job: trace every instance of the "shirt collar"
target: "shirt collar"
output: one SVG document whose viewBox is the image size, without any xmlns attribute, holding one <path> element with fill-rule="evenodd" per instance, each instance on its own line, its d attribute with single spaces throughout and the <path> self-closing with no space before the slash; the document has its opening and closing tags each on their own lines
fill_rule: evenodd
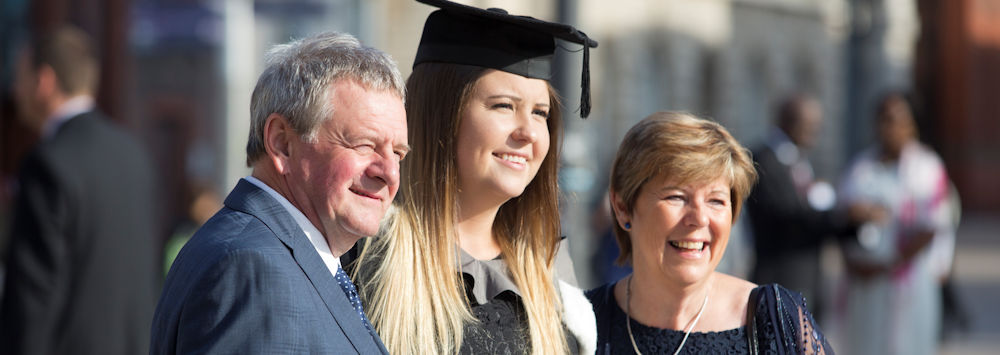
<svg viewBox="0 0 1000 355">
<path fill-rule="evenodd" d="M 480 260 L 473 257 L 456 245 L 456 248 L 459 254 L 458 262 L 462 273 L 467 275 L 472 278 L 473 283 L 472 288 L 472 293 L 477 304 L 485 304 L 490 302 L 493 298 L 506 291 L 511 291 L 520 296 L 519 290 L 512 278 L 505 262 L 501 257 L 489 260 Z"/>
<path fill-rule="evenodd" d="M 769 147 L 775 154 L 778 160 L 784 165 L 789 166 L 797 162 L 800 158 L 800 151 L 795 143 L 778 127 L 772 127 L 767 143 Z"/>
<path fill-rule="evenodd" d="M 340 266 L 340 262 L 339 257 L 333 256 L 327 241 L 320 231 L 312 224 L 304 214 L 290 203 L 287 199 L 272 188 L 260 180 L 252 176 L 247 176 L 244 179 L 260 188 L 266 192 L 280 204 L 292 217 L 302 230 L 312 244 L 331 273 L 335 276 Z"/>
<path fill-rule="evenodd" d="M 62 125 L 72 118 L 94 109 L 94 101 L 92 97 L 88 95 L 79 95 L 71 98 L 65 102 L 48 117 L 42 131 L 42 135 L 43 139 L 52 138 Z"/>
</svg>

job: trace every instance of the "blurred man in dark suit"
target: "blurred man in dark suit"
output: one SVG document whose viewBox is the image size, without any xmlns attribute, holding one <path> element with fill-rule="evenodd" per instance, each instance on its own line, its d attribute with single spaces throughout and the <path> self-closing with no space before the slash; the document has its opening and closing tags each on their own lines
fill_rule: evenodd
<svg viewBox="0 0 1000 355">
<path fill-rule="evenodd" d="M 819 320 L 823 295 L 821 288 L 820 248 L 827 237 L 841 233 L 848 225 L 848 215 L 833 209 L 835 194 L 830 184 L 816 181 L 806 151 L 814 145 L 823 120 L 820 103 L 811 97 L 799 95 L 790 97 L 780 104 L 776 123 L 764 144 L 752 151 L 759 173 L 759 180 L 747 201 L 747 208 L 751 221 L 756 253 L 756 263 L 751 280 L 759 284 L 779 283 L 790 289 L 800 292 L 810 302 L 809 309 Z"/>
<path fill-rule="evenodd" d="M 155 204 L 152 168 L 139 143 L 95 109 L 93 96 L 97 87 L 98 64 L 87 36 L 77 29 L 62 27 L 32 39 L 20 53 L 14 91 L 21 118 L 40 133 L 40 142 L 25 159 L 18 178 L 19 190 L 14 202 L 7 267 L 0 318 L 0 354 L 138 354 L 148 351 L 148 327 L 151 322 L 158 282 L 156 271 L 159 264 L 152 208 Z"/>
</svg>

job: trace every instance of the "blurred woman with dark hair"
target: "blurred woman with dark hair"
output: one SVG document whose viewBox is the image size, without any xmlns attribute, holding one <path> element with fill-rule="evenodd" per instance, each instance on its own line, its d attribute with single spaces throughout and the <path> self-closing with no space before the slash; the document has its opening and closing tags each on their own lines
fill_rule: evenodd
<svg viewBox="0 0 1000 355">
<path fill-rule="evenodd" d="M 856 240 L 848 240 L 843 247 L 848 270 L 848 284 L 845 331 L 848 340 L 845 344 L 851 354 L 935 354 L 938 350 L 938 339 L 941 307 L 939 281 L 947 275 L 954 246 L 954 229 L 948 176 L 938 155 L 918 141 L 916 128 L 908 102 L 899 94 L 889 94 L 880 102 L 876 119 L 877 144 L 861 153 L 852 163 L 843 180 L 841 202 L 846 205 L 869 204 L 881 206 L 888 216 L 860 227 Z"/>
</svg>

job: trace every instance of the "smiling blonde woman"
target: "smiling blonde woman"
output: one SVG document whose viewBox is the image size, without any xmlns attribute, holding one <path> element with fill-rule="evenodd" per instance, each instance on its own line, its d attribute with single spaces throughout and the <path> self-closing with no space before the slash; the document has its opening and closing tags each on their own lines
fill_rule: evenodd
<svg viewBox="0 0 1000 355">
<path fill-rule="evenodd" d="M 598 324 L 598 353 L 674 354 L 739 353 L 819 354 L 832 352 L 798 294 L 775 284 L 761 286 L 715 271 L 724 254 L 733 224 L 756 177 L 749 153 L 721 125 L 683 113 L 660 112 L 649 116 L 630 129 L 620 146 L 611 171 L 610 199 L 615 221 L 616 238 L 621 250 L 619 263 L 631 263 L 634 272 L 620 281 L 588 291 L 587 295 L 593 304 Z"/>
</svg>

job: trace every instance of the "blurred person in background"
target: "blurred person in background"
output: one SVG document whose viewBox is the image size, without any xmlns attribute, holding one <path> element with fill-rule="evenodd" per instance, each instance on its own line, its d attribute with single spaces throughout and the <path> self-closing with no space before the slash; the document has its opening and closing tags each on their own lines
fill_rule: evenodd
<svg viewBox="0 0 1000 355">
<path fill-rule="evenodd" d="M 794 95 L 784 100 L 779 106 L 776 121 L 765 143 L 754 150 L 753 155 L 760 179 L 747 200 L 747 209 L 751 222 L 756 261 L 751 278 L 756 284 L 777 283 L 803 294 L 809 302 L 808 309 L 819 319 L 824 297 L 820 255 L 823 244 L 831 237 L 848 231 L 848 217 L 838 209 L 833 209 L 835 194 L 830 184 L 816 179 L 807 152 L 814 146 L 822 124 L 822 109 L 817 99 L 804 95 Z"/>
<path fill-rule="evenodd" d="M 729 242 L 731 228 L 757 175 L 748 152 L 719 124 L 684 113 L 660 112 L 645 118 L 627 132 L 616 155 L 611 171 L 610 198 L 614 213 L 616 238 L 622 252 L 617 261 L 631 264 L 634 272 L 624 279 L 586 292 L 594 306 L 598 324 L 598 354 L 686 354 L 723 353 L 832 354 L 832 350 L 805 306 L 802 296 L 777 284 L 759 285 L 716 271 Z"/>
<path fill-rule="evenodd" d="M 88 36 L 76 28 L 62 26 L 33 38 L 18 57 L 15 90 L 20 117 L 41 134 L 40 142 L 25 159 L 19 177 L 19 191 L 14 203 L 10 235 L 11 239 L 0 319 L 0 354 L 138 354 L 148 351 L 149 328 L 160 278 L 157 271 L 160 260 L 154 223 L 155 190 L 153 170 L 141 144 L 96 109 L 93 96 L 98 86 L 98 63 Z"/>
<path fill-rule="evenodd" d="M 620 265 L 616 261 L 620 253 L 614 231 L 614 220 L 611 213 L 609 194 L 603 193 L 592 209 L 591 216 L 591 230 L 595 232 L 593 243 L 598 245 L 591 258 L 591 266 L 599 284 L 613 283 L 629 275 L 632 271 L 631 267 L 627 265 Z"/>
<path fill-rule="evenodd" d="M 593 48 L 598 44 L 571 26 L 511 15 L 500 9 L 485 10 L 449 2 L 421 0 L 440 9 L 428 15 L 407 87 L 407 108 L 413 152 L 403 165 L 404 181 L 396 215 L 360 257 L 357 278 L 374 324 L 393 354 L 540 354 L 593 353 L 596 338 L 592 309 L 576 282 L 567 244 L 561 238 L 557 182 L 563 111 L 549 79 L 557 38 Z"/>
<path fill-rule="evenodd" d="M 952 211 L 949 205 L 949 181 L 941 160 L 932 150 L 918 141 L 916 128 L 909 105 L 902 95 L 893 93 L 886 96 L 879 102 L 876 118 L 877 144 L 859 154 L 847 170 L 841 189 L 841 203 L 850 206 L 858 204 L 876 204 L 887 210 L 887 218 L 866 224 L 859 229 L 856 238 L 846 239 L 843 247 L 848 274 L 845 321 L 846 351 L 851 354 L 937 354 L 941 306 L 939 282 L 946 272 L 941 265 L 949 265 L 954 246 Z M 940 255 L 947 255 L 947 260 L 939 260 Z"/>
<path fill-rule="evenodd" d="M 403 80 L 393 60 L 382 51 L 361 45 L 352 35 L 330 32 L 276 46 L 270 50 L 251 97 L 249 138 L 245 152 L 252 174 L 240 180 L 224 201 L 224 207 L 208 220 L 182 248 L 170 269 L 152 322 L 150 354 L 228 353 L 237 354 L 387 354 L 386 349 L 368 321 L 355 288 L 338 259 L 362 237 L 373 235 L 395 196 L 399 185 L 399 164 L 408 151 Z"/>
<path fill-rule="evenodd" d="M 221 198 L 209 184 L 201 182 L 193 182 L 188 189 L 187 198 L 187 215 L 177 223 L 172 234 L 164 246 L 164 276 L 168 272 L 170 267 L 181 249 L 199 228 L 222 207 L 222 202 Z"/>
</svg>

